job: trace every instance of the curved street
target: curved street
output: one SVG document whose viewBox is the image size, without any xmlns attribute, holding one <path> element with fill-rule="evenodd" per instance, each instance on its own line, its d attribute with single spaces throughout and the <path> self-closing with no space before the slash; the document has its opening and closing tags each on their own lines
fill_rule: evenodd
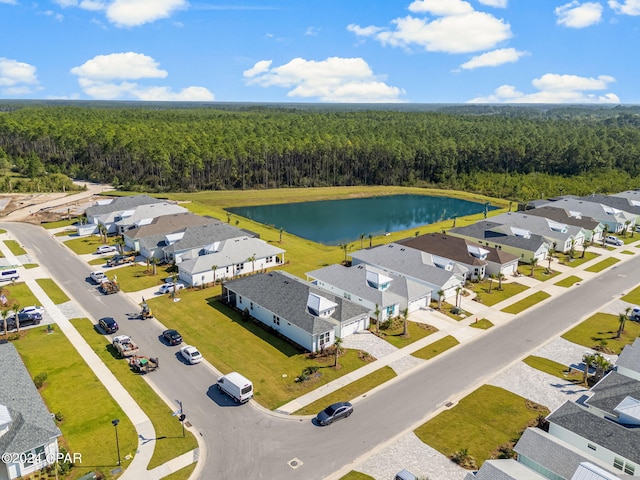
<svg viewBox="0 0 640 480">
<path fill-rule="evenodd" d="M 189 420 L 200 434 L 205 447 L 197 470 L 199 478 L 325 479 L 346 469 L 397 435 L 418 426 L 447 402 L 454 402 L 498 372 L 590 315 L 637 284 L 640 256 L 635 255 L 593 278 L 569 289 L 563 294 L 527 311 L 505 324 L 488 331 L 477 339 L 464 344 L 418 368 L 396 378 L 374 392 L 356 399 L 354 415 L 347 420 L 325 428 L 315 426 L 309 418 L 289 417 L 266 411 L 254 403 L 238 406 L 214 388 L 218 373 L 204 365 L 191 367 L 178 360 L 174 350 L 163 346 L 158 339 L 163 327 L 156 321 L 125 320 L 140 309 L 126 294 L 102 296 L 87 279 L 90 267 L 40 227 L 21 223 L 5 223 L 0 226 L 10 232 L 78 305 L 94 319 L 111 315 L 121 322 L 123 333 L 132 335 L 143 349 L 159 357 L 163 367 L 147 379 L 168 400 L 181 399 Z M 237 352 L 248 356 L 252 352 Z"/>
</svg>

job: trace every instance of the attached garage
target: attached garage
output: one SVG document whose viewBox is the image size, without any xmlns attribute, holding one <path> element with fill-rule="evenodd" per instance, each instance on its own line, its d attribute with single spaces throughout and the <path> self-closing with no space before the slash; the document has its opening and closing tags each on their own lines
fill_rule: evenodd
<svg viewBox="0 0 640 480">
<path fill-rule="evenodd" d="M 429 300 L 430 296 L 424 296 L 413 300 L 409 302 L 408 307 L 408 309 L 409 313 L 420 310 L 422 308 L 426 308 L 428 305 Z"/>
<path fill-rule="evenodd" d="M 357 332 L 366 330 L 368 327 L 368 316 L 367 316 L 348 323 L 343 324 L 341 327 L 340 337 L 344 338 Z"/>
</svg>

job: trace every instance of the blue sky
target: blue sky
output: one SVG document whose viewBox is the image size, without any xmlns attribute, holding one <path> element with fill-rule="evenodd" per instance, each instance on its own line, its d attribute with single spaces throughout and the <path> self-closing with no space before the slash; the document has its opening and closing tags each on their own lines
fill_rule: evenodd
<svg viewBox="0 0 640 480">
<path fill-rule="evenodd" d="M 214 1 L 158 0 L 0 0 L 0 99 L 46 99 L 259 102 L 558 103 L 640 104 L 638 48 L 640 20 L 640 0 L 557 1 L 553 0 L 237 0 Z"/>
</svg>

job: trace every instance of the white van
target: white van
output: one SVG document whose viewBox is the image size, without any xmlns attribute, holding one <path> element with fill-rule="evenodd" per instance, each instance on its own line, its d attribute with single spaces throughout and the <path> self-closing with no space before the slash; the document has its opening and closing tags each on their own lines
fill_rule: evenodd
<svg viewBox="0 0 640 480">
<path fill-rule="evenodd" d="M 250 400 L 253 396 L 253 386 L 251 381 L 237 372 L 233 372 L 218 378 L 217 385 L 218 389 L 224 392 L 233 398 L 237 403 L 244 403 Z"/>
<path fill-rule="evenodd" d="M 19 278 L 19 274 L 17 270 L 15 269 L 7 269 L 5 270 L 1 270 L 0 273 L 0 281 L 10 281 L 14 282 L 15 281 Z"/>
</svg>

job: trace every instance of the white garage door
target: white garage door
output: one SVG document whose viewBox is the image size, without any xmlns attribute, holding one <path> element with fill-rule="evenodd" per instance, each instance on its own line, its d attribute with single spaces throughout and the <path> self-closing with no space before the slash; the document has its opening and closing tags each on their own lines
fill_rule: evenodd
<svg viewBox="0 0 640 480">
<path fill-rule="evenodd" d="M 413 312 L 419 310 L 419 309 L 427 306 L 426 301 L 427 303 L 427 298 L 426 296 L 415 300 L 409 303 L 408 308 L 409 312 Z"/>
<path fill-rule="evenodd" d="M 359 320 L 342 326 L 341 333 L 342 338 L 350 335 L 355 333 L 360 330 L 364 330 L 364 319 Z"/>
</svg>

